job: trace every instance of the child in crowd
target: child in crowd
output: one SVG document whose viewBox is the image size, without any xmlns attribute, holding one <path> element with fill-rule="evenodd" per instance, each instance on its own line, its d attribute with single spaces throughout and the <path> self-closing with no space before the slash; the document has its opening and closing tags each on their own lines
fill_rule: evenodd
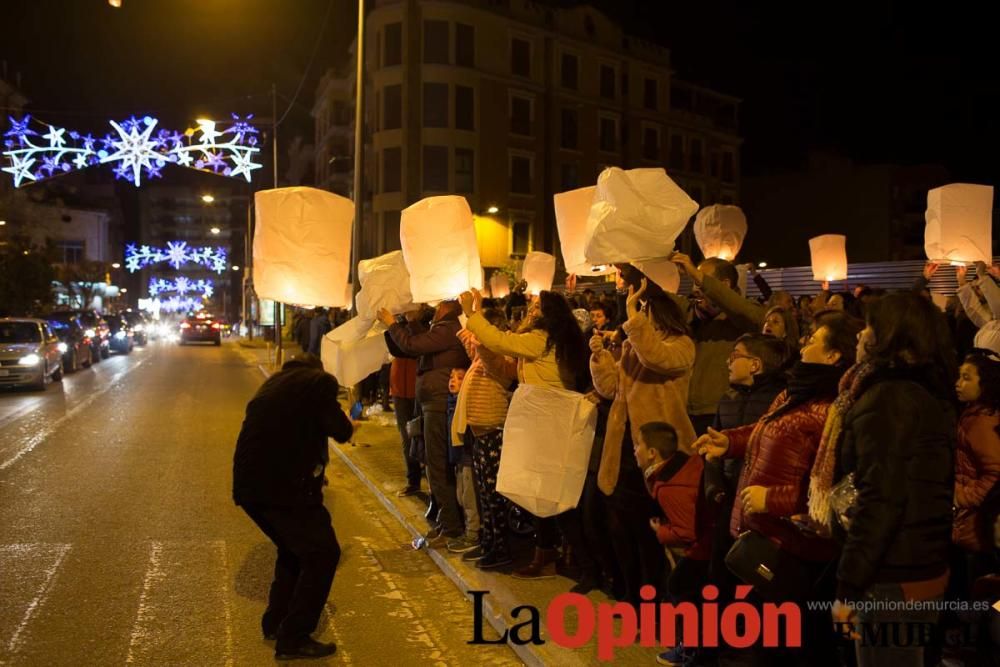
<svg viewBox="0 0 1000 667">
<path fill-rule="evenodd" d="M 634 443 L 634 453 L 637 464 L 643 472 L 647 488 L 662 510 L 664 518 L 650 518 L 650 526 L 661 545 L 680 556 L 672 570 L 667 585 L 669 594 L 676 602 L 696 599 L 707 578 L 711 545 L 711 529 L 710 510 L 701 492 L 702 485 L 703 463 L 701 457 L 679 451 L 677 432 L 671 425 L 663 422 L 649 422 L 640 427 L 642 438 Z M 693 660 L 696 654 L 679 643 L 676 647 L 658 656 L 657 663 L 667 665 L 684 665 Z"/>
<path fill-rule="evenodd" d="M 465 516 L 465 531 L 463 536 L 450 540 L 447 544 L 448 550 L 453 553 L 464 553 L 479 547 L 479 537 L 480 521 L 476 498 L 475 485 L 473 475 L 473 463 L 470 440 L 466 438 L 463 432 L 457 443 L 452 439 L 449 451 L 449 463 L 454 466 L 456 481 L 456 495 Z M 447 405 L 448 425 L 448 432 L 452 434 L 452 426 L 458 404 L 459 394 L 466 376 L 466 369 L 453 368 L 450 373 L 448 386 L 449 394 Z"/>
</svg>

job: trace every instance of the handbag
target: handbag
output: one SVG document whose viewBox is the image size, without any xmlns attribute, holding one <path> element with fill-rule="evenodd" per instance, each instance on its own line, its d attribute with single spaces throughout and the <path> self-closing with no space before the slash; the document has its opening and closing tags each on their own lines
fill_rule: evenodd
<svg viewBox="0 0 1000 667">
<path fill-rule="evenodd" d="M 421 415 L 409 420 L 406 424 L 406 433 L 409 438 L 423 437 L 423 424 L 422 415 Z"/>
<path fill-rule="evenodd" d="M 810 591 L 814 582 L 804 563 L 786 551 L 782 550 L 780 546 L 757 531 L 749 530 L 741 533 L 725 557 L 725 564 L 732 573 L 744 582 L 752 586 L 765 600 L 791 600 L 800 599 Z"/>
</svg>

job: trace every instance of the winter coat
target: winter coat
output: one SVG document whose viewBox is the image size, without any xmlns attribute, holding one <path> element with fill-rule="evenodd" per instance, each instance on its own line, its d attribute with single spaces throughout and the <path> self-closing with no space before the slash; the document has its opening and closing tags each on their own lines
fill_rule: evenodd
<svg viewBox="0 0 1000 667">
<path fill-rule="evenodd" d="M 414 399 L 416 395 L 415 391 L 417 370 L 417 358 L 406 354 L 394 342 L 387 330 L 384 334 L 388 350 L 393 357 L 390 367 L 390 396 L 395 398 Z M 412 334 L 424 333 L 428 328 L 419 322 L 407 322 L 403 324 Z"/>
<path fill-rule="evenodd" d="M 591 356 L 590 367 L 595 389 L 600 396 L 614 400 L 609 414 L 597 483 L 607 496 L 614 491 L 619 476 L 622 445 L 626 421 L 630 425 L 632 442 L 642 442 L 640 427 L 649 422 L 666 422 L 676 428 L 680 450 L 688 453 L 695 438 L 694 430 L 686 411 L 688 389 L 695 357 L 695 346 L 690 337 L 664 334 L 657 330 L 645 314 L 641 313 L 630 318 L 623 326 L 628 336 L 623 346 L 621 360 L 616 363 L 611 353 L 602 349 Z"/>
<path fill-rule="evenodd" d="M 690 383 L 687 410 L 689 415 L 710 415 L 716 413 L 719 401 L 729 388 L 728 375 L 728 360 L 737 339 L 746 331 L 723 315 L 708 321 L 701 320 L 696 317 L 691 321 L 692 335 L 695 344 L 696 352 Z"/>
<path fill-rule="evenodd" d="M 426 332 L 414 333 L 414 329 L 400 323 L 393 324 L 389 329 L 388 333 L 398 348 L 406 354 L 419 356 L 417 369 L 416 390 L 416 397 L 425 411 L 445 412 L 450 372 L 454 368 L 468 368 L 470 361 L 463 346 L 456 335 L 461 328 L 457 315 L 450 315 L 443 319 L 433 323 Z"/>
<path fill-rule="evenodd" d="M 319 356 L 321 352 L 321 343 L 324 336 L 332 330 L 332 325 L 326 315 L 315 315 L 312 319 L 309 326 L 309 340 L 308 353 Z"/>
<path fill-rule="evenodd" d="M 522 333 L 503 332 L 488 322 L 478 311 L 467 320 L 466 328 L 476 336 L 482 346 L 496 354 L 509 356 L 517 359 L 517 374 L 519 383 L 554 387 L 560 389 L 574 389 L 575 379 L 561 370 L 556 359 L 555 347 L 547 348 L 548 335 L 544 330 L 536 329 Z"/>
<path fill-rule="evenodd" d="M 981 513 L 981 505 L 1000 477 L 1000 437 L 996 430 L 1000 416 L 979 406 L 970 406 L 961 416 L 958 426 L 957 446 L 955 456 L 954 518 L 952 534 L 952 542 L 970 552 L 979 552 L 993 549 L 992 526 L 984 527 Z"/>
<path fill-rule="evenodd" d="M 743 333 L 755 333 L 760 332 L 766 319 L 767 307 L 755 301 L 749 300 L 711 275 L 705 274 L 700 287 L 704 295 L 726 314 L 732 323 L 743 330 Z"/>
<path fill-rule="evenodd" d="M 340 407 L 337 396 L 339 387 L 335 377 L 323 371 L 294 360 L 286 363 L 281 370 L 266 381 L 247 405 L 245 418 L 237 441 L 233 467 L 233 498 L 237 505 L 258 505 L 293 507 L 322 504 L 323 469 L 328 460 L 328 438 L 332 437 L 339 442 L 348 442 L 353 432 L 353 426 Z"/>
<path fill-rule="evenodd" d="M 783 549 L 804 560 L 819 561 L 832 559 L 835 555 L 835 546 L 831 541 L 808 535 L 798 530 L 787 518 L 807 511 L 807 493 L 809 476 L 832 399 L 808 400 L 769 421 L 766 416 L 753 424 L 723 431 L 730 440 L 726 458 L 744 458 L 744 463 L 737 486 L 730 522 L 730 533 L 734 537 L 749 529 L 756 530 L 780 545 Z M 750 486 L 767 487 L 766 512 L 745 515 L 739 498 L 743 489 Z M 788 400 L 788 392 L 781 392 L 772 404 L 768 415 L 782 407 Z"/>
<path fill-rule="evenodd" d="M 646 480 L 647 488 L 660 507 L 667 520 L 662 520 L 656 534 L 661 546 L 684 548 L 684 556 L 697 560 L 708 560 L 711 554 L 712 521 L 709 514 L 710 509 L 701 492 L 703 462 L 700 456 L 677 452 L 669 459 L 660 465 Z"/>
<path fill-rule="evenodd" d="M 952 522 L 953 479 L 956 421 L 948 383 L 931 379 L 927 368 L 906 369 L 878 369 L 870 374 L 851 410 L 844 417 L 839 453 L 838 478 L 853 472 L 857 495 L 847 533 L 840 536 L 844 542 L 838 569 L 838 597 L 849 600 L 858 599 L 875 583 L 921 582 L 943 576 L 947 569 Z"/>
</svg>

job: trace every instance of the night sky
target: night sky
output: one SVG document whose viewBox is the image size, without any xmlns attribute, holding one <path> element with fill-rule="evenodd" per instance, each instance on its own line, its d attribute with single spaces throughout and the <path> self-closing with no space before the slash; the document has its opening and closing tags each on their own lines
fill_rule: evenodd
<svg viewBox="0 0 1000 667">
<path fill-rule="evenodd" d="M 921 7 L 911 2 L 792 3 L 644 0 L 596 0 L 592 3 L 636 33 L 669 46 L 678 76 L 742 97 L 743 170 L 748 176 L 775 168 L 800 166 L 809 149 L 826 148 L 863 162 L 943 163 L 958 180 L 991 183 L 1000 175 L 1000 80 L 994 23 L 983 4 L 952 2 Z M 103 0 L 3 0 L 0 18 L 5 30 L 0 55 L 8 64 L 9 79 L 18 70 L 38 118 L 87 130 L 105 130 L 106 120 L 145 112 L 160 116 L 162 124 L 181 127 L 202 114 L 221 116 L 233 111 L 270 116 L 269 85 L 278 85 L 280 116 L 299 84 L 331 1 L 332 5 L 318 56 L 282 131 L 312 138 L 310 108 L 318 78 L 329 65 L 343 62 L 355 25 L 353 0 L 128 0 L 116 11 Z M 577 3 L 551 0 L 557 6 Z"/>
</svg>

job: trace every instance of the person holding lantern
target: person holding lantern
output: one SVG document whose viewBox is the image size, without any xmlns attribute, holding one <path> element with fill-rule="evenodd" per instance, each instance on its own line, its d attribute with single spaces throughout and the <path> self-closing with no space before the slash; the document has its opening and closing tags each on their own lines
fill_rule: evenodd
<svg viewBox="0 0 1000 667">
<path fill-rule="evenodd" d="M 590 340 L 590 368 L 596 392 L 602 397 L 613 400 L 609 413 L 597 481 L 600 489 L 607 497 L 610 533 L 623 579 L 625 600 L 638 604 L 640 587 L 649 583 L 663 592 L 666 564 L 663 551 L 648 527 L 649 519 L 659 517 L 659 507 L 651 502 L 642 473 L 635 460 L 633 450 L 635 443 L 644 441 L 641 428 L 649 422 L 665 422 L 675 429 L 679 451 L 689 452 L 696 433 L 687 415 L 688 389 L 696 354 L 695 345 L 689 336 L 684 312 L 668 293 L 631 265 L 621 267 L 622 278 L 629 287 L 626 303 L 627 320 L 622 326 L 628 338 L 623 342 L 620 361 L 605 349 L 605 339 L 597 334 Z"/>
<path fill-rule="evenodd" d="M 416 397 L 421 407 L 428 479 L 432 495 L 441 504 L 440 525 L 433 528 L 426 536 L 428 546 L 432 548 L 446 547 L 448 541 L 463 536 L 463 527 L 457 498 L 454 472 L 448 460 L 450 438 L 447 419 L 448 383 L 452 368 L 468 368 L 470 361 L 457 335 L 462 326 L 458 319 L 460 308 L 456 301 L 443 301 L 437 306 L 429 330 L 417 333 L 403 323 L 397 322 L 391 312 L 384 308 L 379 311 L 378 318 L 388 329 L 389 336 L 398 348 L 407 355 L 419 356 L 416 383 Z"/>
<path fill-rule="evenodd" d="M 581 330 L 565 298 L 557 293 L 543 290 L 531 303 L 524 319 L 516 332 L 505 332 L 490 323 L 482 313 L 482 295 L 474 289 L 459 296 L 462 309 L 468 318 L 466 327 L 479 341 L 481 346 L 498 355 L 505 355 L 517 360 L 517 378 L 520 383 L 541 385 L 583 393 L 590 387 L 590 376 L 587 366 L 587 346 Z M 514 573 L 516 577 L 534 579 L 554 576 L 558 550 L 558 539 L 556 523 L 553 519 L 540 519 L 536 525 L 536 545 L 533 558 L 530 564 Z M 581 550 L 577 555 L 588 558 Z"/>
</svg>

